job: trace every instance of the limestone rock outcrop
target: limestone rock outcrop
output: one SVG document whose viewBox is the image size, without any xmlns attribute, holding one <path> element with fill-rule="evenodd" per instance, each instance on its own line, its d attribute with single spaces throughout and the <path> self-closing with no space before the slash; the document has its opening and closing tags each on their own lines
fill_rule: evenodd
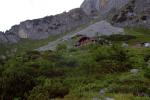
<svg viewBox="0 0 150 100">
<path fill-rule="evenodd" d="M 4 33 L 5 32 L 0 32 L 0 43 L 4 43 L 8 42 L 7 38 Z"/>
<path fill-rule="evenodd" d="M 15 34 L 11 33 L 7 31 L 6 33 L 2 32 L 0 32 L 0 44 L 9 43 L 16 43 L 21 39 Z"/>
<path fill-rule="evenodd" d="M 102 16 L 106 15 L 112 11 L 116 11 L 121 8 L 129 2 L 131 0 L 85 0 L 81 6 L 81 8 L 87 13 L 85 14 L 92 15 L 94 14 L 94 16 L 96 12 L 97 14 Z"/>
<path fill-rule="evenodd" d="M 78 8 L 76 9 L 74 9 L 68 12 L 64 12 L 64 13 L 53 16 L 46 16 L 48 17 L 33 20 L 29 20 L 22 22 L 18 25 L 13 26 L 9 31 L 13 33 L 18 35 L 21 38 L 38 39 L 42 39 L 46 38 L 50 35 L 54 35 L 61 34 L 65 32 L 69 31 L 84 24 L 88 22 L 89 18 L 88 17 L 82 10 L 83 9 Z"/>
<path fill-rule="evenodd" d="M 113 17 L 112 18 L 112 22 L 114 25 L 123 27 L 128 26 L 128 27 L 131 26 L 129 27 L 135 26 L 133 27 L 138 26 L 140 26 L 150 28 L 150 0 L 130 0 L 130 2 L 120 9 L 120 11 L 115 13 Z"/>
<path fill-rule="evenodd" d="M 98 16 L 102 19 L 108 20 L 114 25 L 122 27 L 131 26 L 140 26 L 150 28 L 150 0 L 85 0 L 81 6 L 81 7 L 86 14 L 90 16 Z"/>
</svg>

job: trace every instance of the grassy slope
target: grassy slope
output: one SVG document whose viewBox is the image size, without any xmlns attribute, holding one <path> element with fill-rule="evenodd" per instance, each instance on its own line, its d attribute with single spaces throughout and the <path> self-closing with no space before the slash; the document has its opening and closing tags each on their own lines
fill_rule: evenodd
<svg viewBox="0 0 150 100">
<path fill-rule="evenodd" d="M 8 44 L 4 46 L 3 45 L 0 49 L 0 54 L 5 54 L 7 50 L 9 52 L 14 49 L 17 49 L 17 53 L 19 53 L 32 50 L 36 49 L 42 46 L 47 44 L 51 41 L 53 41 L 62 36 L 63 34 L 62 35 L 52 36 L 50 36 L 46 39 L 37 40 L 23 39 L 20 40 L 19 43 L 15 44 Z"/>
<path fill-rule="evenodd" d="M 43 54 L 39 54 L 39 56 L 35 54 L 31 55 L 33 53 L 30 53 L 25 56 L 18 56 L 15 58 L 20 60 L 18 61 L 23 61 L 20 59 L 25 59 L 26 62 L 21 63 L 21 67 L 31 68 L 34 73 L 34 70 L 40 74 L 40 70 L 42 72 L 47 72 L 47 73 L 51 71 L 51 67 L 50 69 L 48 68 L 52 66 L 51 63 L 52 63 L 54 67 L 54 69 L 56 69 L 56 73 L 63 71 L 64 73 L 65 74 L 51 77 L 49 76 L 42 76 L 36 77 L 33 79 L 37 79 L 41 77 L 45 78 L 41 80 L 59 80 L 63 83 L 67 84 L 67 87 L 69 87 L 69 94 L 67 95 L 63 98 L 58 98 L 54 100 L 92 100 L 92 98 L 103 98 L 108 97 L 115 98 L 115 100 L 149 100 L 150 98 L 150 97 L 133 95 L 132 91 L 143 89 L 147 88 L 150 83 L 150 80 L 144 76 L 145 70 L 143 68 L 147 66 L 138 67 L 135 67 L 141 69 L 139 73 L 135 75 L 127 71 L 110 73 L 110 72 L 106 73 L 102 71 L 101 67 L 97 67 L 102 64 L 98 62 L 97 62 L 95 66 L 95 62 L 93 59 L 93 53 L 95 54 L 96 47 L 97 48 L 99 48 L 99 45 L 90 45 L 92 46 L 87 46 L 79 48 L 76 48 L 69 50 L 64 49 L 56 52 L 56 54 L 61 55 L 62 58 L 58 58 L 54 56 L 51 52 L 43 52 Z M 9 71 L 11 72 L 12 68 L 18 68 L 14 66 L 16 65 L 20 65 L 20 62 L 16 62 L 14 63 L 15 60 L 12 58 L 6 65 L 7 68 L 9 64 L 10 62 L 10 69 L 8 67 L 6 72 Z M 111 88 L 120 90 L 118 91 L 120 92 L 106 92 L 106 94 L 102 96 L 99 95 L 99 90 L 106 88 L 111 89 Z M 134 53 L 130 47 L 129 46 L 128 50 L 134 54 L 140 57 L 139 61 L 141 61 L 141 57 L 138 53 L 143 54 L 141 53 L 146 50 L 143 47 L 140 51 L 136 49 Z M 103 52 L 105 52 L 104 55 L 108 55 L 106 54 L 110 52 L 106 52 L 105 50 L 110 47 L 104 46 L 103 46 L 99 49 Z M 43 87 L 43 84 L 38 85 Z M 34 99 L 37 100 L 44 100 L 42 99 Z M 26 61 L 28 60 L 26 59 L 31 59 L 31 60 Z M 47 84 L 52 84 L 50 83 L 44 83 Z M 75 66 L 73 66 L 75 61 Z M 111 68 L 113 67 L 109 66 L 111 70 Z M 26 58 L 24 57 L 29 57 L 30 58 Z M 52 59 L 56 59 L 56 61 L 54 60 Z M 36 65 L 38 66 L 36 69 Z M 53 71 L 55 72 L 55 70 L 52 70 Z M 37 97 L 40 96 L 39 94 Z M 33 63 L 33 68 L 32 66 Z M 61 85 L 60 88 L 61 90 Z M 48 99 L 43 99 L 46 100 Z"/>
<path fill-rule="evenodd" d="M 134 85 L 139 84 L 139 88 L 140 86 L 143 88 L 142 86 L 146 84 L 147 82 L 150 83 L 150 80 L 144 77 L 145 70 L 143 69 L 137 74 L 139 75 L 134 75 L 129 72 L 113 73 L 104 74 L 102 73 L 98 73 L 90 74 L 87 76 L 84 71 L 89 70 L 86 65 L 83 70 L 82 67 L 78 68 L 68 68 L 63 70 L 67 70 L 65 73 L 65 77 L 62 79 L 68 83 L 69 83 L 70 90 L 69 94 L 62 99 L 57 98 L 59 99 L 57 100 L 90 100 L 93 98 L 98 98 L 111 97 L 116 99 L 114 100 L 150 100 L 150 97 L 141 97 L 133 95 L 132 92 L 126 93 L 111 93 L 109 92 L 107 93 L 103 96 L 99 96 L 99 90 L 104 88 L 111 87 L 115 87 L 120 84 L 124 87 L 126 87 L 122 89 L 133 87 L 134 89 Z M 134 45 L 137 43 L 146 42 L 150 42 L 150 30 L 145 29 L 141 28 L 126 28 L 125 30 L 127 34 L 136 36 L 137 38 L 128 42 L 131 44 L 131 47 L 129 47 L 129 50 L 136 53 L 138 55 L 145 53 L 145 50 L 150 50 L 149 48 L 132 48 L 132 45 Z M 85 47 L 76 49 L 73 49 L 69 51 L 61 51 L 61 55 L 69 60 L 71 59 L 76 60 L 78 64 L 83 63 L 92 62 L 91 55 L 92 54 L 94 49 L 90 50 L 91 47 L 89 46 Z M 54 40 L 59 37 L 49 37 L 48 39 L 40 40 L 35 40 L 37 41 L 31 40 L 22 40 L 19 44 L 15 45 L 12 45 L 7 48 L 7 50 L 11 48 L 18 48 L 18 52 L 20 52 L 32 50 L 45 44 L 49 42 L 50 41 Z M 128 83 L 124 84 L 125 83 L 119 83 L 126 81 L 127 79 Z M 56 79 L 61 79 L 61 77 L 56 77 Z M 131 84 L 135 82 L 137 84 Z M 141 81 L 144 83 L 140 83 Z M 107 48 L 107 47 L 108 46 L 104 47 Z M 123 91 L 125 90 L 120 90 Z"/>
<path fill-rule="evenodd" d="M 150 97 L 142 97 L 136 96 L 132 94 L 128 93 L 107 93 L 103 96 L 99 96 L 99 90 L 104 88 L 111 87 L 113 88 L 114 86 L 114 84 L 118 84 L 117 81 L 118 80 L 133 80 L 134 83 L 134 80 L 148 81 L 150 82 L 147 78 L 144 78 L 144 70 L 141 70 L 139 74 L 138 72 L 138 75 L 131 74 L 130 72 L 106 74 L 106 75 L 99 76 L 100 74 L 97 76 L 100 78 L 96 78 L 91 75 L 90 75 L 87 77 L 80 73 L 80 71 L 72 72 L 76 75 L 71 76 L 73 77 L 68 77 L 65 79 L 72 79 L 76 82 L 72 83 L 72 85 L 73 88 L 70 90 L 72 90 L 70 94 L 64 98 L 62 99 L 57 99 L 60 100 L 92 100 L 92 98 L 101 98 L 110 97 L 115 99 L 116 100 L 149 100 L 150 98 Z M 84 62 L 85 58 L 88 63 L 90 60 L 89 56 L 91 51 L 88 51 L 88 49 L 83 48 L 79 49 L 81 50 L 71 53 L 64 54 L 67 56 L 71 55 L 75 57 L 77 59 L 82 62 L 82 59 Z M 145 52 L 145 48 L 144 48 L 139 51 L 140 50 L 135 50 L 136 53 L 140 52 L 140 55 L 144 50 Z M 90 82 L 84 83 L 77 82 L 80 80 L 86 80 L 86 79 Z M 127 88 L 131 87 L 129 86 L 131 85 L 127 85 Z M 132 51 L 132 48 L 129 49 Z M 150 50 L 149 48 L 148 50 Z M 138 84 L 137 82 L 136 84 Z M 75 76 L 77 77 L 74 77 Z"/>
<path fill-rule="evenodd" d="M 129 43 L 134 45 L 135 44 L 145 42 L 150 42 L 150 29 L 140 28 L 125 28 L 125 32 L 130 35 L 136 36 L 137 38 L 133 40 L 129 41 Z"/>
<path fill-rule="evenodd" d="M 100 96 L 99 95 L 99 90 L 91 90 L 94 88 L 99 88 L 99 89 L 106 86 L 106 84 L 110 84 L 110 88 L 112 86 L 113 88 L 113 84 L 108 82 L 108 81 L 115 80 L 131 80 L 138 79 L 142 81 L 147 81 L 146 77 L 145 79 L 144 76 L 144 70 L 142 70 L 139 74 L 135 76 L 132 74 L 128 72 L 123 73 L 111 74 L 104 76 L 103 79 L 98 79 L 88 84 L 81 85 L 79 82 L 79 84 L 82 86 L 78 89 L 81 91 L 82 91 L 80 95 L 83 95 L 80 97 L 75 97 L 74 94 L 75 94 L 74 92 L 72 93 L 73 95 L 66 96 L 66 98 L 64 99 L 57 99 L 60 100 L 90 100 L 95 97 L 96 98 L 104 98 Z M 132 46 L 137 44 L 139 43 L 146 42 L 150 42 L 150 31 L 149 29 L 141 28 L 125 28 L 125 30 L 126 34 L 131 35 L 136 37 L 137 38 L 129 41 L 128 42 L 130 45 L 130 47 L 129 47 L 132 52 L 136 52 L 137 55 L 143 55 L 145 52 L 146 51 L 150 50 L 149 48 L 142 48 L 144 47 L 138 48 L 133 48 Z M 149 100 L 150 98 L 148 97 L 142 97 L 136 96 L 132 94 L 115 93 L 106 93 L 104 97 L 111 97 L 116 99 L 114 100 Z M 86 58 L 88 62 L 88 60 L 89 54 L 88 48 L 81 48 L 80 50 L 72 53 L 67 54 L 73 56 L 81 61 L 85 58 Z M 80 79 L 79 76 L 74 79 L 76 80 Z M 79 86 L 77 85 L 73 86 L 76 88 Z M 89 76 L 89 80 L 94 78 L 90 77 Z M 85 86 L 86 88 L 86 89 L 84 88 Z M 86 91 L 83 90 L 85 89 Z M 114 82 L 115 84 L 115 81 Z"/>
</svg>

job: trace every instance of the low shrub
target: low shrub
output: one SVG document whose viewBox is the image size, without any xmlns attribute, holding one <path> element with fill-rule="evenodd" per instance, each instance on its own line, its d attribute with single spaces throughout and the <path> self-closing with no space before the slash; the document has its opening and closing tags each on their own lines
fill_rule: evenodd
<svg viewBox="0 0 150 100">
<path fill-rule="evenodd" d="M 1 95 L 2 100 L 11 100 L 16 97 L 26 98 L 24 96 L 24 94 L 29 92 L 29 90 L 33 90 L 32 89 L 35 85 L 36 83 L 33 78 L 32 76 L 31 76 L 27 73 L 22 70 L 18 69 L 10 69 L 12 70 L 8 69 L 10 70 L 3 72 L 2 77 L 0 79 L 0 84 L 1 92 L 0 97 Z"/>
<path fill-rule="evenodd" d="M 110 89 L 111 87 L 110 92 L 121 93 L 132 93 L 133 95 L 142 96 L 149 95 L 150 91 L 149 86 L 150 82 L 145 80 L 146 81 L 142 80 L 130 79 L 132 80 L 128 79 L 127 80 L 123 80 L 114 84 L 111 86 L 110 85 Z"/>
<path fill-rule="evenodd" d="M 47 79 L 49 80 L 46 79 L 44 84 L 42 85 L 41 85 L 34 87 L 32 91 L 31 90 L 29 97 L 28 95 L 28 100 L 39 100 L 38 98 L 40 97 L 41 99 L 44 95 L 46 99 L 45 100 L 52 98 L 60 98 L 58 97 L 62 98 L 69 93 L 69 90 L 61 81 L 57 80 L 51 80 Z"/>
<path fill-rule="evenodd" d="M 147 68 L 145 71 L 144 76 L 149 79 L 150 79 L 150 68 Z"/>
<path fill-rule="evenodd" d="M 134 39 L 136 39 L 136 37 L 131 35 L 126 35 L 116 34 L 114 35 L 106 36 L 102 36 L 100 37 L 106 40 L 113 41 L 128 41 Z"/>
<path fill-rule="evenodd" d="M 99 65 L 101 66 L 100 68 L 101 72 L 106 73 L 121 72 L 127 71 L 132 68 L 132 63 L 129 62 L 130 58 L 130 53 L 129 55 L 128 50 L 120 46 L 116 45 L 113 45 L 115 46 L 102 48 L 101 47 L 94 51 L 96 52 L 93 53 L 93 57 L 96 61 L 98 66 Z"/>
</svg>

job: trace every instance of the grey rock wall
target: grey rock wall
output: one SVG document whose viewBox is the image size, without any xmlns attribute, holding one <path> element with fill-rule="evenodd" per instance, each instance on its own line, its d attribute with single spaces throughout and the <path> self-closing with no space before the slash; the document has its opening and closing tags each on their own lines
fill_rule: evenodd
<svg viewBox="0 0 150 100">
<path fill-rule="evenodd" d="M 125 27 L 126 26 L 130 27 L 135 26 L 139 27 L 140 26 L 150 28 L 150 0 L 132 0 L 121 9 L 120 10 L 120 11 L 115 14 L 112 19 L 112 23 L 117 26 Z"/>
<path fill-rule="evenodd" d="M 121 8 L 129 2 L 131 0 L 85 0 L 81 6 L 81 8 L 87 13 L 85 14 L 92 15 L 94 13 L 98 13 L 98 14 L 103 16 L 104 15 L 108 14 L 109 12 L 113 10 L 117 10 Z"/>
<path fill-rule="evenodd" d="M 7 31 L 8 32 L 3 33 L 5 32 L 0 32 L 0 44 L 9 43 L 16 43 L 20 40 L 19 36 L 18 36 L 15 34 L 11 33 Z"/>
<path fill-rule="evenodd" d="M 0 32 L 0 43 L 4 43 L 8 42 L 7 38 L 4 33 L 5 32 Z"/>
<path fill-rule="evenodd" d="M 64 12 L 64 13 L 53 16 L 46 16 L 48 17 L 33 20 L 29 20 L 22 22 L 18 25 L 12 27 L 9 31 L 10 32 L 16 34 L 21 38 L 38 39 L 42 39 L 46 38 L 50 35 L 54 35 L 61 34 L 67 31 L 69 31 L 84 24 L 89 22 L 89 19 L 87 15 L 81 10 L 83 9 L 78 8 L 76 9 L 74 9 L 68 12 Z"/>
<path fill-rule="evenodd" d="M 150 28 L 150 0 L 85 0 L 81 6 L 81 9 L 88 15 L 92 17 L 93 16 L 100 16 L 101 19 L 109 20 L 113 25 L 123 27 L 130 26 L 130 27 L 134 26 L 133 27 L 137 26 L 138 27 L 140 26 Z"/>
</svg>

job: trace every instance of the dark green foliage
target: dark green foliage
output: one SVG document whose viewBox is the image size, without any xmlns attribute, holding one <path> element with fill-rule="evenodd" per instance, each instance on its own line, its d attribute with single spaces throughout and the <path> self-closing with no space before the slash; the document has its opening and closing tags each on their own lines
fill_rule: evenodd
<svg viewBox="0 0 150 100">
<path fill-rule="evenodd" d="M 56 51 L 60 51 L 65 50 L 67 49 L 67 45 L 65 44 L 59 44 L 56 49 Z"/>
<path fill-rule="evenodd" d="M 29 92 L 29 90 L 33 90 L 31 89 L 35 86 L 35 82 L 33 78 L 33 77 L 26 72 L 24 72 L 24 70 L 19 68 L 13 69 L 15 68 L 11 69 L 11 68 L 3 72 L 2 77 L 0 79 L 0 83 L 1 93 L 0 93 L 2 100 L 10 100 L 14 98 L 15 97 L 19 97 L 24 98 L 24 93 Z"/>
<path fill-rule="evenodd" d="M 147 68 L 145 71 L 144 76 L 149 79 L 150 79 L 150 68 Z"/>
<path fill-rule="evenodd" d="M 100 64 L 97 64 L 102 66 L 101 69 L 102 72 L 121 72 L 126 71 L 131 68 L 132 68 L 132 64 L 129 62 L 130 58 L 130 55 L 126 49 L 120 46 L 116 46 L 118 45 L 114 46 L 110 47 L 112 48 L 107 48 L 101 47 L 103 48 L 98 48 L 94 53 L 94 59 Z"/>
<path fill-rule="evenodd" d="M 145 80 L 145 81 L 137 79 L 124 79 L 126 80 L 117 81 L 112 87 L 111 85 L 111 89 L 110 92 L 125 93 L 133 93 L 133 95 L 142 96 L 149 95 L 150 91 L 149 87 L 150 87 L 149 83 L 150 83 L 149 81 Z"/>
<path fill-rule="evenodd" d="M 0 99 L 5 100 L 10 100 L 16 98 L 32 100 L 48 100 L 52 98 L 62 98 L 68 95 L 74 95 L 78 97 L 84 96 L 88 92 L 96 92 L 98 93 L 101 88 L 110 87 L 108 88 L 113 89 L 108 93 L 114 92 L 119 93 L 123 93 L 142 94 L 140 92 L 149 93 L 148 85 L 150 82 L 146 80 L 149 79 L 149 70 L 145 71 L 146 63 L 149 58 L 148 50 L 145 52 L 140 53 L 134 52 L 129 48 L 125 48 L 119 45 L 108 46 L 104 46 L 97 44 L 94 44 L 79 48 L 73 50 L 69 50 L 65 48 L 54 51 L 47 51 L 43 52 L 33 51 L 29 51 L 15 56 L 4 61 L 0 66 Z M 134 80 L 137 78 L 132 78 L 128 77 L 125 79 L 119 80 L 120 74 L 128 73 L 131 68 L 137 68 L 142 71 L 144 70 L 142 77 L 144 76 L 144 79 L 138 80 L 140 79 Z"/>
<path fill-rule="evenodd" d="M 58 97 L 62 98 L 69 93 L 69 90 L 61 81 L 57 80 L 48 80 L 46 79 L 43 85 L 38 86 L 34 87 L 34 89 L 30 92 L 30 96 L 27 98 L 30 100 L 40 100 L 38 98 L 42 96 L 42 97 L 45 96 L 47 98 L 54 98 Z M 46 98 L 45 100 L 47 100 Z"/>
<path fill-rule="evenodd" d="M 150 60 L 150 49 L 146 50 L 142 53 L 144 53 L 144 60 L 146 61 Z"/>
<path fill-rule="evenodd" d="M 136 39 L 136 37 L 132 35 L 126 35 L 114 34 L 116 35 L 105 36 L 101 36 L 101 38 L 111 41 L 128 41 L 134 39 Z"/>
</svg>

